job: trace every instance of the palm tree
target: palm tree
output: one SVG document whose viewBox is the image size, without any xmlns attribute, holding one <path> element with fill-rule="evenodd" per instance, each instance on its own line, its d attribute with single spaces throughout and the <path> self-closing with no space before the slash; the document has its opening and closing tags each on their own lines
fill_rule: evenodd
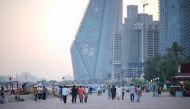
<svg viewBox="0 0 190 109">
<path fill-rule="evenodd" d="M 167 48 L 168 54 L 172 54 L 171 55 L 173 58 L 175 62 L 176 68 L 177 68 L 180 60 L 180 56 L 184 50 L 185 49 L 176 42 L 173 42 L 172 46 L 170 47 L 172 48 Z"/>
<path fill-rule="evenodd" d="M 184 63 L 190 63 L 190 55 L 188 55 L 183 62 Z"/>
</svg>

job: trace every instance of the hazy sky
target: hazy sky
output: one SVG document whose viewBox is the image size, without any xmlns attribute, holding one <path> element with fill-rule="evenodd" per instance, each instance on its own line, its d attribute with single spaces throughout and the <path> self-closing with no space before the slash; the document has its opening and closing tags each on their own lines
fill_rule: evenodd
<svg viewBox="0 0 190 109">
<path fill-rule="evenodd" d="M 79 26 L 85 10 L 89 0 L 0 0 L 0 75 L 11 75 L 15 76 L 15 71 L 19 74 L 23 72 L 29 72 L 39 77 L 47 78 L 48 80 L 52 79 L 61 80 L 62 75 L 72 75 L 72 67 L 70 53 L 70 47 Z M 158 5 L 157 7 L 158 0 L 149 0 L 150 5 L 146 7 L 146 12 L 153 13 L 155 14 L 155 18 L 157 21 Z M 142 9 L 141 0 L 124 0 L 124 16 L 126 16 L 126 4 L 132 4 L 141 5 L 139 8 L 142 13 Z"/>
</svg>

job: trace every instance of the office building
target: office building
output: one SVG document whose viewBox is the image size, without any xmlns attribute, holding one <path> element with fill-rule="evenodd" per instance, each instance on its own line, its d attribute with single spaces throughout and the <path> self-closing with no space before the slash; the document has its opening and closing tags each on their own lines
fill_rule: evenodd
<svg viewBox="0 0 190 109">
<path fill-rule="evenodd" d="M 178 44 L 184 48 L 184 55 L 182 56 L 186 56 L 190 54 L 190 11 L 189 13 L 190 7 L 190 0 L 159 0 L 160 16 L 160 54 L 163 55 L 167 53 L 166 49 L 171 47 L 173 42 L 177 42 Z"/>
<path fill-rule="evenodd" d="M 143 73 L 143 63 L 149 59 L 153 58 L 159 51 L 159 21 L 153 21 L 153 17 L 154 16 L 143 13 L 141 14 L 138 13 L 138 6 L 134 5 L 128 5 L 127 8 L 127 18 L 125 18 L 124 29 L 124 33 L 123 38 L 125 38 L 127 42 L 126 49 L 127 50 L 124 55 L 123 53 L 122 55 L 127 56 L 127 61 L 122 63 L 127 63 L 123 69 L 127 69 L 122 71 L 127 73 L 126 74 L 125 77 L 130 78 L 136 78 L 140 77 Z"/>
<path fill-rule="evenodd" d="M 71 53 L 73 69 L 74 77 L 75 80 L 102 80 L 109 79 L 113 78 L 113 61 L 112 63 L 113 57 L 113 38 L 117 32 L 118 33 L 121 28 L 122 24 L 122 9 L 123 5 L 122 0 L 90 0 L 90 1 L 87 8 L 76 35 L 71 47 Z"/>
</svg>

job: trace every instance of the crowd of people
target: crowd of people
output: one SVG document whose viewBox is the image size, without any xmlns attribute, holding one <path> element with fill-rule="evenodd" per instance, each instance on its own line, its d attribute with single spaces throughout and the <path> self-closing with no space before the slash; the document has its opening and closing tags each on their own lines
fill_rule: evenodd
<svg viewBox="0 0 190 109">
<path fill-rule="evenodd" d="M 114 99 L 118 100 L 122 99 L 122 100 L 126 99 L 125 97 L 126 92 L 128 92 L 130 102 L 140 102 L 140 99 L 142 95 L 142 92 L 143 88 L 139 86 L 135 86 L 132 84 L 130 84 L 130 87 L 124 87 L 124 85 L 120 86 L 113 85 L 103 86 L 98 86 L 96 89 L 97 96 L 100 96 L 106 93 L 107 91 L 108 99 L 114 100 Z M 64 102 L 66 105 L 67 101 L 69 95 L 71 97 L 71 101 L 72 103 L 76 103 L 78 98 L 78 100 L 81 103 L 87 103 L 89 95 L 90 94 L 91 96 L 92 92 L 92 87 L 82 86 L 78 86 L 72 85 L 74 86 L 68 86 L 64 85 L 59 87 L 59 92 L 58 92 L 60 100 Z M 46 100 L 46 97 L 48 92 L 46 87 L 41 87 L 37 86 L 39 87 L 33 87 L 34 100 L 36 101 L 41 100 Z M 5 98 L 4 93 L 4 89 L 5 88 L 1 87 L 1 97 L 0 101 L 2 104 Z M 161 92 L 162 91 L 158 90 L 158 94 L 161 94 Z"/>
<path fill-rule="evenodd" d="M 109 85 L 107 89 L 109 90 L 107 90 L 108 92 L 108 98 L 110 99 L 111 97 L 112 100 L 117 99 L 117 100 L 124 99 L 125 91 L 126 93 L 126 87 L 125 89 L 124 84 L 122 87 L 118 86 L 112 85 L 112 87 Z M 140 100 L 141 95 L 142 97 L 142 91 L 140 86 L 135 87 L 135 86 L 132 85 L 134 84 L 130 84 L 129 91 L 130 97 L 130 101 L 133 102 L 134 102 L 134 97 L 136 93 L 137 101 L 138 103 Z"/>
<path fill-rule="evenodd" d="M 92 89 L 91 88 L 80 86 L 81 87 L 76 87 L 74 84 L 71 89 L 66 86 L 60 86 L 59 94 L 60 96 L 60 100 L 64 102 L 65 103 L 67 103 L 67 96 L 70 95 L 71 95 L 72 99 L 72 103 L 76 103 L 77 98 L 77 94 L 80 102 L 80 103 L 84 103 L 83 102 L 87 103 L 88 97 L 89 92 L 91 95 L 91 91 L 88 89 Z"/>
<path fill-rule="evenodd" d="M 33 87 L 34 99 L 35 101 L 40 100 L 46 100 L 48 91 L 47 92 L 47 88 L 44 86 L 36 86 L 38 87 Z"/>
<path fill-rule="evenodd" d="M 65 103 L 67 103 L 67 100 L 68 96 L 71 96 L 71 101 L 72 103 L 76 103 L 78 97 L 79 102 L 82 103 L 84 102 L 87 103 L 89 93 L 90 94 L 92 94 L 91 89 L 90 87 L 80 86 L 79 87 L 74 85 L 70 88 L 66 86 L 61 87 L 63 86 L 61 86 L 59 89 L 59 94 L 60 100 L 64 102 Z M 109 85 L 106 88 L 106 89 L 102 87 L 101 86 L 97 87 L 97 92 L 96 90 L 97 96 L 99 96 L 105 93 L 105 89 L 106 90 L 108 95 L 108 99 L 112 99 L 113 100 L 115 99 L 120 100 L 120 99 L 124 100 L 125 98 L 126 89 L 123 84 L 120 88 L 120 86 L 111 85 L 113 86 Z M 130 84 L 130 86 L 128 90 L 129 92 L 130 100 L 131 102 L 135 102 L 134 99 L 136 96 L 136 102 L 140 102 L 140 99 L 142 95 L 142 90 L 140 86 L 133 86 L 133 84 Z"/>
</svg>

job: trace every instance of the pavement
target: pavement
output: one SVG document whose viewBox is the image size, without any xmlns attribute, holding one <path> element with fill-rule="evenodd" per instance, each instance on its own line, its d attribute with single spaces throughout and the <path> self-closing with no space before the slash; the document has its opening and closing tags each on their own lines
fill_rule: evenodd
<svg viewBox="0 0 190 109">
<path fill-rule="evenodd" d="M 77 98 L 77 102 L 76 104 L 72 104 L 71 101 L 71 96 L 68 97 L 68 100 L 66 104 L 65 104 L 58 98 L 53 97 L 49 98 L 46 100 L 40 100 L 36 102 L 33 100 L 32 99 L 21 102 L 12 102 L 1 104 L 0 105 L 0 109 L 190 109 L 190 97 L 174 97 L 169 95 L 169 93 L 165 92 L 159 97 L 153 97 L 153 93 L 152 92 L 148 93 L 143 93 L 141 100 L 139 103 L 135 102 L 130 102 L 129 97 L 129 93 L 125 93 L 125 99 L 123 100 L 112 100 L 107 98 L 107 94 L 100 96 L 95 95 L 97 94 L 89 95 L 87 103 L 79 103 L 79 101 Z"/>
</svg>

